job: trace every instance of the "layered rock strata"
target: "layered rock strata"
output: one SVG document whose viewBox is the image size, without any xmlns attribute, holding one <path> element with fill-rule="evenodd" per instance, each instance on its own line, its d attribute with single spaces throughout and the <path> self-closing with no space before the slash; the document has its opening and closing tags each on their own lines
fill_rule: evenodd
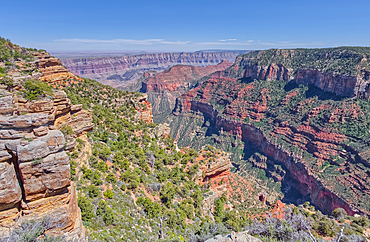
<svg viewBox="0 0 370 242">
<path fill-rule="evenodd" d="M 12 81 L 10 86 L 2 85 L 0 89 L 0 167 L 1 171 L 0 180 L 0 233 L 5 237 L 16 226 L 27 220 L 34 219 L 41 219 L 49 217 L 53 223 L 53 227 L 50 232 L 65 236 L 66 240 L 86 240 L 86 232 L 81 220 L 81 214 L 77 204 L 77 196 L 74 183 L 70 179 L 70 162 L 66 150 L 72 149 L 77 145 L 76 138 L 93 128 L 91 113 L 82 109 L 82 105 L 72 105 L 64 91 L 54 90 L 52 94 L 33 100 L 26 99 L 23 93 L 25 81 L 34 79 L 51 83 L 54 87 L 67 82 L 77 82 L 83 80 L 75 76 L 62 66 L 60 60 L 52 57 L 46 52 L 30 52 L 36 58 L 32 61 L 17 60 L 13 64 L 18 68 L 10 68 L 5 78 L 10 78 Z"/>
<path fill-rule="evenodd" d="M 202 66 L 215 65 L 224 60 L 231 62 L 234 62 L 236 56 L 244 52 L 233 52 L 205 52 L 183 53 L 167 53 L 145 54 L 129 56 L 113 57 L 82 58 L 70 59 L 62 59 L 62 63 L 73 73 L 80 76 L 96 80 L 102 83 L 115 87 L 126 86 L 137 80 L 145 71 L 152 70 L 162 71 L 176 65 L 182 64 L 187 65 Z"/>
<path fill-rule="evenodd" d="M 191 101 L 182 99 L 178 99 L 177 105 L 175 110 L 181 110 L 181 113 L 173 113 L 176 115 L 187 115 L 187 113 L 192 112 L 196 113 L 199 112 L 206 116 L 213 121 L 216 129 L 233 134 L 240 138 L 242 141 L 251 142 L 255 145 L 260 148 L 263 153 L 282 163 L 290 171 L 289 174 L 294 180 L 298 181 L 296 188 L 304 195 L 309 195 L 312 201 L 323 211 L 330 214 L 335 208 L 340 207 L 344 208 L 348 214 L 354 215 L 357 211 L 354 207 L 325 185 L 320 179 L 303 160 L 301 160 L 289 151 L 269 140 L 259 128 L 245 123 L 221 116 L 211 105 L 197 101 Z"/>
<path fill-rule="evenodd" d="M 64 92 L 56 90 L 52 98 L 32 101 L 25 101 L 21 97 L 2 90 L 2 97 L 0 103 L 12 103 L 12 107 L 1 108 L 0 123 L 0 144 L 1 164 L 0 189 L 1 193 L 0 208 L 0 215 L 1 231 L 6 235 L 20 219 L 24 221 L 28 219 L 39 219 L 50 216 L 58 226 L 57 230 L 66 235 L 68 239 L 83 239 L 86 234 L 81 222 L 80 210 L 77 205 L 77 195 L 74 185 L 70 180 L 70 169 L 69 158 L 65 151 L 68 141 L 63 133 L 55 127 L 59 126 L 70 127 L 76 136 L 93 128 L 91 114 L 88 115 L 72 105 Z M 61 118 L 66 121 L 60 123 Z"/>
<path fill-rule="evenodd" d="M 298 84 L 311 84 L 325 91 L 334 93 L 339 96 L 369 98 L 370 78 L 370 66 L 368 52 L 360 48 L 342 47 L 337 48 L 308 50 L 309 49 L 285 50 L 274 49 L 263 51 L 254 51 L 237 57 L 233 69 L 228 72 L 236 76 L 269 81 L 280 80 L 288 81 L 293 80 Z"/>
<path fill-rule="evenodd" d="M 155 123 L 159 123 L 162 121 L 163 117 L 171 113 L 175 105 L 176 98 L 180 96 L 192 88 L 204 77 L 218 71 L 222 71 L 231 66 L 233 64 L 225 60 L 216 65 L 212 65 L 204 67 L 200 67 L 185 65 L 179 65 L 172 67 L 169 69 L 157 74 L 151 73 L 145 73 L 142 78 L 138 82 L 142 85 L 134 84 L 137 85 L 136 89 L 130 91 L 140 91 L 146 93 L 148 97 L 148 101 L 152 104 L 152 109 Z"/>
<path fill-rule="evenodd" d="M 198 184 L 203 185 L 207 185 L 210 189 L 209 193 L 202 202 L 202 210 L 203 214 L 208 214 L 212 219 L 213 217 L 211 211 L 213 211 L 215 199 L 219 198 L 224 194 L 228 194 L 228 188 L 227 186 L 230 174 L 230 169 L 232 166 L 230 159 L 228 155 L 224 153 L 217 153 L 209 159 L 204 151 L 202 149 L 202 154 L 196 160 L 204 162 L 199 163 L 199 169 L 198 173 L 194 177 Z"/>
<path fill-rule="evenodd" d="M 290 69 L 279 63 L 265 67 L 257 65 L 244 56 L 239 56 L 234 65 L 224 71 L 217 72 L 209 76 L 200 85 L 178 98 L 173 113 L 175 117 L 182 117 L 189 119 L 200 115 L 204 117 L 204 126 L 220 134 L 226 132 L 240 140 L 254 144 L 262 153 L 274 160 L 279 162 L 288 170 L 287 174 L 280 170 L 272 171 L 280 174 L 273 179 L 280 181 L 290 178 L 298 182 L 291 185 L 300 191 L 304 196 L 308 196 L 322 211 L 329 213 L 337 207 L 342 207 L 350 214 L 360 213 L 358 203 L 365 194 L 360 193 L 369 189 L 365 177 L 369 177 L 366 170 L 356 165 L 356 159 L 367 167 L 369 163 L 366 149 L 355 149 L 350 147 L 345 143 L 354 138 L 339 131 L 335 123 L 343 125 L 345 120 L 358 117 L 364 118 L 364 115 L 358 106 L 349 100 L 341 103 L 328 103 L 319 105 L 320 101 L 308 98 L 300 97 L 303 101 L 293 103 L 299 93 L 298 89 L 290 91 L 281 90 L 284 94 L 283 98 L 275 100 L 277 93 L 269 93 L 278 91 L 275 86 L 252 80 L 259 79 L 270 81 L 279 81 L 283 85 L 292 79 L 297 89 L 299 84 L 310 84 L 319 88 L 324 91 L 346 96 L 367 96 L 355 91 L 356 81 L 360 78 L 306 69 Z M 338 175 L 335 179 L 330 174 L 324 179 L 320 176 L 326 170 L 324 163 L 338 167 L 335 171 Z M 324 117 L 328 120 L 323 127 L 318 126 L 317 119 Z M 308 153 L 314 157 L 309 161 L 302 157 L 303 151 Z M 339 157 L 342 163 L 334 165 L 333 157 Z M 265 133 L 258 125 L 266 125 L 270 127 Z M 293 116 L 302 116 L 302 120 L 291 120 Z M 294 148 L 284 148 L 282 142 Z M 361 212 L 368 213 L 366 209 L 361 208 Z M 362 86 L 357 90 L 367 90 Z M 343 194 L 337 191 L 345 189 Z M 266 88 L 260 88 L 261 85 L 266 85 Z M 283 108 L 290 105 L 290 109 Z M 323 94 L 326 99 L 328 94 Z M 306 116 L 301 113 L 307 112 Z M 171 134 L 177 138 L 176 134 Z M 266 164 L 261 163 L 256 166 Z"/>
</svg>

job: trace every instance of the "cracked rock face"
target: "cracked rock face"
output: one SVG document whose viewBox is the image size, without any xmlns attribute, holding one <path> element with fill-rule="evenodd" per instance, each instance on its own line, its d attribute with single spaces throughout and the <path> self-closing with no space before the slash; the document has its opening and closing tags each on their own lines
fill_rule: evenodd
<svg viewBox="0 0 370 242">
<path fill-rule="evenodd" d="M 57 224 L 63 225 L 57 230 L 69 239 L 84 239 L 86 235 L 81 220 L 80 210 L 77 205 L 77 195 L 74 185 L 70 179 L 70 161 L 65 148 L 73 149 L 77 144 L 75 138 L 93 128 L 91 114 L 78 105 L 72 105 L 64 92 L 56 90 L 53 97 L 31 101 L 26 100 L 14 93 L 2 91 L 2 95 L 7 94 L 0 101 L 0 233 L 6 235 L 19 219 L 41 219 L 46 216 L 51 216 Z M 61 124 L 69 126 L 74 133 L 67 139 L 63 133 L 56 128 L 62 128 Z"/>
</svg>

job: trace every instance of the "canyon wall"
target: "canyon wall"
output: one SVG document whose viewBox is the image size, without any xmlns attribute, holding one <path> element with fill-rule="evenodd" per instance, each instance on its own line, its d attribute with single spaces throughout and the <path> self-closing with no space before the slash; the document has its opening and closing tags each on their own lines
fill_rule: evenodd
<svg viewBox="0 0 370 242">
<path fill-rule="evenodd" d="M 335 75 L 329 72 L 321 72 L 317 70 L 313 69 L 298 69 L 295 79 L 297 84 L 311 84 L 325 91 L 335 93 L 336 95 L 348 97 L 359 97 L 367 99 L 370 98 L 369 94 L 370 82 L 364 78 L 366 77 L 346 75 Z"/>
<path fill-rule="evenodd" d="M 27 97 L 27 92 L 31 95 L 32 91 L 25 88 L 25 82 L 32 79 L 31 83 L 48 82 L 53 86 L 75 82 L 82 81 L 63 67 L 58 59 L 51 57 L 47 52 L 31 52 L 36 58 L 32 61 L 16 60 L 3 78 L 6 84 L 0 85 L 0 166 L 2 171 L 0 178 L 0 222 L 1 226 L 0 233 L 6 237 L 14 227 L 28 220 L 50 218 L 52 225 L 48 232 L 64 236 L 68 240 L 86 240 L 86 232 L 81 219 L 81 213 L 77 203 L 77 194 L 75 185 L 70 179 L 70 161 L 66 151 L 71 150 L 77 145 L 76 139 L 93 128 L 91 113 L 82 109 L 82 105 L 72 105 L 65 92 L 55 89 L 51 93 L 47 93 L 36 98 Z"/>
<path fill-rule="evenodd" d="M 323 211 L 327 213 L 338 207 L 343 207 L 349 214 L 362 213 L 370 214 L 366 201 L 369 188 L 368 183 L 369 151 L 366 139 L 360 138 L 368 135 L 368 126 L 366 117 L 367 109 L 354 101 L 342 97 L 368 98 L 368 75 L 366 69 L 358 72 L 348 69 L 348 73 L 340 73 L 341 68 L 336 65 L 342 57 L 332 59 L 320 56 L 311 63 L 323 63 L 322 66 L 307 64 L 305 58 L 313 53 L 297 54 L 295 50 L 274 51 L 274 56 L 264 56 L 263 52 L 251 53 L 237 57 L 234 65 L 223 71 L 216 72 L 208 76 L 197 86 L 178 98 L 172 116 L 167 119 L 171 128 L 176 126 L 176 132 L 170 133 L 180 145 L 198 145 L 212 140 L 216 143 L 227 142 L 227 136 L 220 138 L 223 131 L 247 144 L 251 143 L 275 165 L 273 161 L 284 166 L 287 172 L 284 176 L 273 177 L 280 181 L 285 182 L 292 178 L 288 185 L 298 190 L 303 196 L 308 197 Z M 364 64 L 362 62 L 353 68 Z M 268 82 L 257 81 L 262 79 Z M 233 148 L 236 144 L 230 143 Z"/>
<path fill-rule="evenodd" d="M 225 70 L 233 64 L 227 61 L 222 61 L 220 64 L 203 67 L 198 67 L 186 65 L 178 65 L 173 67 L 158 74 L 150 75 L 145 79 L 141 81 L 141 89 L 134 91 L 140 91 L 146 93 L 148 96 L 148 100 L 152 105 L 153 116 L 156 123 L 160 123 L 166 115 L 169 115 L 175 106 L 176 98 L 180 96 L 195 86 L 200 79 L 214 72 Z"/>
<path fill-rule="evenodd" d="M 192 101 L 185 98 L 178 98 L 175 110 L 174 115 L 179 116 L 183 115 L 187 116 L 191 113 L 204 115 L 207 120 L 212 120 L 214 127 L 218 130 L 223 130 L 223 132 L 229 132 L 245 142 L 251 142 L 255 145 L 260 148 L 263 153 L 272 158 L 280 162 L 288 169 L 290 177 L 297 181 L 297 184 L 291 184 L 304 195 L 309 195 L 313 203 L 326 213 L 331 213 L 335 208 L 340 207 L 344 208 L 348 214 L 353 215 L 359 212 L 353 205 L 344 200 L 341 196 L 337 194 L 325 185 L 321 180 L 307 165 L 304 160 L 302 160 L 294 154 L 268 139 L 260 129 L 254 126 L 219 115 L 218 111 L 214 109 L 212 105 L 199 101 Z"/>
<path fill-rule="evenodd" d="M 272 49 L 264 51 L 255 51 L 244 54 L 237 57 L 235 62 L 234 69 L 238 69 L 237 74 L 240 77 L 248 77 L 253 79 L 274 81 L 275 80 L 282 80 L 286 81 L 293 80 L 298 84 L 311 84 L 327 92 L 335 93 L 337 95 L 347 97 L 354 97 L 369 98 L 370 74 L 370 68 L 368 48 L 346 47 L 337 47 L 339 48 L 317 49 Z"/>
<path fill-rule="evenodd" d="M 22 221 L 37 218 L 51 217 L 57 226 L 56 230 L 63 234 L 69 239 L 83 239 L 86 235 L 82 224 L 80 211 L 77 205 L 77 195 L 74 183 L 70 181 L 70 169 L 69 158 L 65 150 L 74 148 L 77 144 L 75 137 L 93 128 L 91 114 L 87 113 L 78 106 L 72 105 L 64 92 L 55 90 L 52 99 L 29 101 L 19 96 L 1 89 L 0 103 L 7 104 L 0 108 L 0 138 L 2 175 L 0 178 L 2 186 L 0 188 L 2 194 L 0 203 L 1 231 L 6 234 L 14 227 L 18 220 Z M 70 127 L 74 134 L 65 136 L 57 127 Z"/>
<path fill-rule="evenodd" d="M 161 71 L 176 65 L 187 65 L 202 66 L 215 65 L 224 60 L 226 60 L 233 63 L 237 55 L 242 54 L 239 52 L 226 51 L 228 52 L 213 52 L 173 53 L 158 53 L 152 54 L 130 55 L 118 57 L 104 57 L 88 58 L 66 59 L 61 60 L 63 64 L 70 71 L 76 75 L 96 80 L 102 83 L 115 87 L 124 87 L 139 79 L 144 72 L 151 70 Z"/>
</svg>

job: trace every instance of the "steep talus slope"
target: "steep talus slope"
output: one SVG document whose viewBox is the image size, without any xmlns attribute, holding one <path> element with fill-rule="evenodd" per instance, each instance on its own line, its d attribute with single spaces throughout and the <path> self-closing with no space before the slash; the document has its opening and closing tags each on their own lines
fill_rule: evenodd
<svg viewBox="0 0 370 242">
<path fill-rule="evenodd" d="M 65 92 L 53 89 L 44 82 L 57 82 L 72 78 L 75 76 L 59 64 L 58 60 L 49 59 L 50 55 L 43 51 L 30 50 L 22 49 L 24 54 L 16 58 L 2 55 L 0 59 L 10 58 L 0 64 L 0 157 L 2 174 L 0 178 L 1 182 L 0 220 L 2 236 L 6 236 L 18 225 L 29 220 L 51 219 L 52 225 L 46 228 L 54 233 L 63 234 L 69 240 L 86 240 L 86 234 L 81 218 L 81 213 L 77 203 L 77 195 L 74 182 L 70 181 L 70 159 L 65 151 L 73 149 L 77 145 L 76 138 L 93 128 L 91 113 L 82 109 L 81 105 L 72 105 Z M 12 45 L 9 41 L 4 45 Z"/>
<path fill-rule="evenodd" d="M 227 61 L 222 61 L 220 64 L 203 67 L 198 67 L 186 65 L 179 65 L 172 67 L 169 69 L 157 74 L 153 74 L 152 72 L 145 73 L 138 81 L 141 85 L 135 84 L 137 86 L 136 90 L 130 90 L 133 91 L 140 91 L 148 94 L 148 102 L 152 103 L 152 109 L 155 122 L 158 123 L 171 113 L 175 105 L 176 99 L 178 97 L 195 86 L 202 78 L 214 72 L 224 70 L 233 64 Z"/>
<path fill-rule="evenodd" d="M 73 73 L 80 76 L 96 80 L 102 83 L 115 87 L 124 87 L 139 79 L 142 74 L 146 71 L 152 70 L 161 71 L 173 66 L 181 64 L 187 65 L 202 66 L 215 65 L 224 60 L 234 63 L 235 57 L 241 53 L 239 52 L 226 51 L 228 52 L 205 52 L 183 53 L 165 53 L 145 54 L 129 56 L 113 57 L 82 58 L 72 59 L 62 59 L 62 63 Z"/>
<path fill-rule="evenodd" d="M 253 164 L 265 169 L 267 173 L 277 181 L 281 180 L 286 194 L 291 189 L 296 189 L 323 211 L 329 213 L 337 207 L 343 207 L 348 213 L 353 214 L 360 211 L 369 214 L 370 208 L 367 202 L 369 198 L 369 153 L 370 129 L 368 91 L 368 48 L 350 48 L 342 47 L 333 49 L 291 50 L 278 50 L 258 51 L 239 56 L 233 66 L 222 72 L 215 73 L 195 88 L 178 98 L 173 112 L 174 116 L 167 119 L 172 129 L 171 134 L 180 145 L 190 145 L 196 147 L 209 142 L 231 151 L 235 154 L 235 159 L 249 159 Z M 258 164 L 249 158 L 253 149 L 266 155 L 268 160 Z M 280 166 L 286 171 L 273 175 L 280 170 L 275 166 Z M 240 170 L 246 163 L 242 161 L 238 165 Z"/>
</svg>

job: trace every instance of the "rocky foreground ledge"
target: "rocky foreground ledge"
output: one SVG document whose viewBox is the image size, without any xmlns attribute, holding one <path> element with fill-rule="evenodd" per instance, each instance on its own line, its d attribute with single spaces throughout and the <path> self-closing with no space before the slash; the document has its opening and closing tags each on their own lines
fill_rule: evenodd
<svg viewBox="0 0 370 242">
<path fill-rule="evenodd" d="M 58 59 L 50 57 L 48 53 L 34 53 L 34 60 L 30 62 L 20 59 L 12 61 L 8 66 L 2 65 L 6 72 L 1 76 L 0 95 L 0 237 L 7 237 L 19 225 L 29 220 L 40 220 L 49 219 L 53 224 L 48 228 L 50 233 L 62 235 L 69 241 L 86 241 L 86 232 L 81 220 L 81 212 L 77 203 L 77 194 L 74 183 L 70 180 L 70 161 L 66 151 L 72 149 L 77 145 L 76 138 L 93 128 L 91 113 L 82 109 L 82 105 L 72 105 L 64 91 L 54 89 L 49 93 L 40 95 L 36 98 L 27 98 L 27 92 L 32 92 L 24 87 L 28 79 L 33 83 L 64 81 L 69 80 L 82 81 L 63 67 Z"/>
<path fill-rule="evenodd" d="M 55 91 L 51 99 L 28 101 L 1 89 L 0 108 L 0 217 L 0 233 L 7 234 L 16 224 L 19 220 L 23 221 L 36 218 L 41 218 L 49 216 L 57 220 L 58 230 L 71 239 L 80 239 L 85 237 L 85 231 L 81 221 L 80 210 L 77 205 L 77 196 L 74 184 L 70 181 L 70 164 L 66 149 L 72 149 L 76 144 L 75 137 L 93 128 L 91 114 L 84 110 L 71 104 L 65 93 L 61 91 Z M 69 127 L 74 134 L 64 135 L 58 128 Z"/>
</svg>

